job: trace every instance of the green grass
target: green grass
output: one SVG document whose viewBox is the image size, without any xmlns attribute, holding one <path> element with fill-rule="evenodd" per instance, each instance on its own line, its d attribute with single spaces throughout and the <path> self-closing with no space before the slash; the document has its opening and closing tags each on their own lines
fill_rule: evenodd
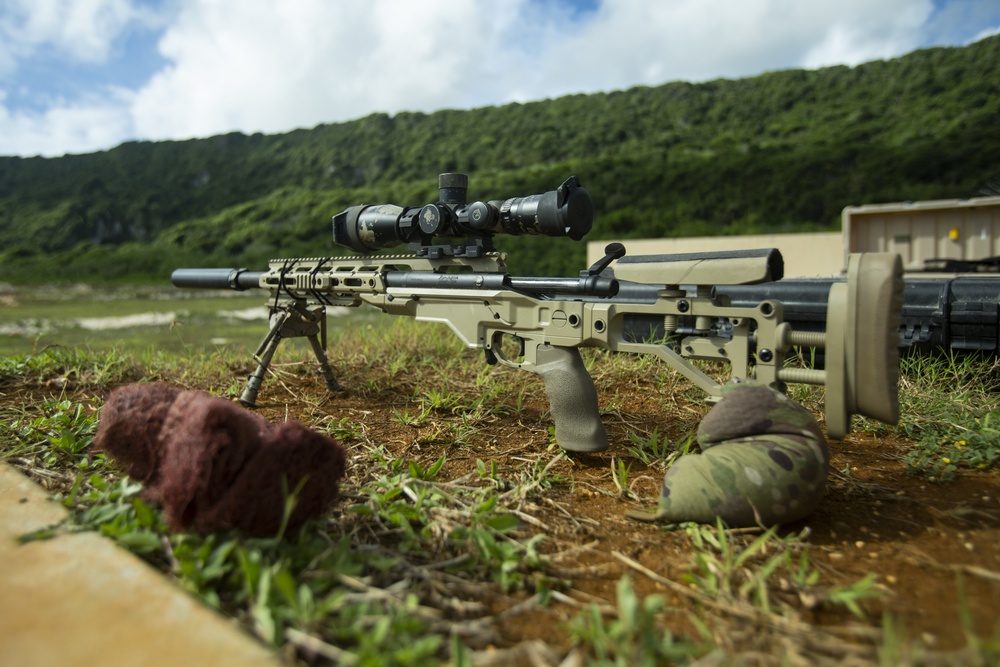
<svg viewBox="0 0 1000 667">
<path fill-rule="evenodd" d="M 1000 386 L 1000 359 L 950 353 L 941 353 L 934 356 L 909 357 L 902 359 L 901 419 L 898 431 L 915 442 L 915 446 L 906 456 L 906 463 L 910 471 L 936 481 L 953 479 L 958 468 L 986 470 L 995 466 L 1000 456 Z"/>
<path fill-rule="evenodd" d="M 663 596 L 655 594 L 640 598 L 634 590 L 630 577 L 626 576 L 619 580 L 616 591 L 616 613 L 608 619 L 595 603 L 576 616 L 569 625 L 571 637 L 593 657 L 587 664 L 597 667 L 653 667 L 657 665 L 683 663 L 709 652 L 713 646 L 707 641 L 693 641 L 676 637 L 671 632 L 663 630 L 658 620 L 666 611 L 666 602 Z"/>
<path fill-rule="evenodd" d="M 43 540 L 64 531 L 96 530 L 151 562 L 207 604 L 235 618 L 273 647 L 299 647 L 343 664 L 404 665 L 468 664 L 470 649 L 492 639 L 475 614 L 451 616 L 442 609 L 480 610 L 493 595 L 541 607 L 566 598 L 568 582 L 550 555 L 549 537 L 526 522 L 533 517 L 525 509 L 576 483 L 564 473 L 565 453 L 545 448 L 532 462 L 499 462 L 471 449 L 473 440 L 516 417 L 511 405 L 541 399 L 541 389 L 530 374 L 499 370 L 486 379 L 480 359 L 439 328 L 385 317 L 386 325 L 334 330 L 331 343 L 336 369 L 362 400 L 393 403 L 397 426 L 414 429 L 413 450 L 405 458 L 371 436 L 364 415 L 333 416 L 319 403 L 304 408 L 311 425 L 349 444 L 354 460 L 337 516 L 273 538 L 252 538 L 232 532 L 203 536 L 168 533 L 159 509 L 141 500 L 139 486 L 115 472 L 101 456 L 88 455 L 104 389 L 126 382 L 165 379 L 231 396 L 240 390 L 246 351 L 227 349 L 190 350 L 184 357 L 154 351 L 65 346 L 0 358 L 0 382 L 5 387 L 52 387 L 49 399 L 0 407 L 0 457 L 26 469 L 38 469 L 60 482 L 58 499 L 72 512 L 66 523 L 23 537 Z M 682 526 L 676 535 L 689 557 L 687 568 L 673 579 L 652 579 L 690 604 L 672 609 L 660 594 L 639 595 L 630 575 L 619 580 L 613 605 L 585 605 L 570 617 L 564 627 L 585 665 L 663 664 L 714 656 L 725 665 L 747 658 L 736 640 L 750 629 L 776 643 L 790 642 L 808 655 L 813 642 L 839 642 L 802 618 L 820 611 L 867 619 L 883 594 L 874 577 L 835 581 L 813 559 L 806 534 L 728 532 L 721 526 Z M 996 360 L 949 356 L 903 361 L 903 422 L 880 431 L 912 440 L 913 472 L 947 478 L 943 471 L 919 463 L 921 457 L 976 471 L 996 465 L 997 400 L 987 385 L 967 380 L 995 377 Z M 625 498 L 638 465 L 658 466 L 691 443 L 655 430 L 626 430 L 628 457 L 611 458 L 609 476 Z M 588 365 L 598 374 L 649 378 L 647 358 L 587 352 Z M 881 635 L 869 635 L 871 656 L 910 656 L 919 649 L 899 637 L 896 621 L 887 616 Z M 978 638 L 968 630 L 970 664 L 988 664 L 997 641 Z M 279 352 L 278 364 L 309 359 L 290 347 Z M 456 459 L 469 470 L 455 479 L 443 473 Z M 673 619 L 692 629 L 686 635 L 665 630 Z M 648 578 L 655 576 L 624 555 L 622 561 Z"/>
<path fill-rule="evenodd" d="M 46 401 L 37 417 L 5 410 L 14 419 L 0 427 L 4 459 L 16 459 L 29 466 L 74 474 L 72 484 L 58 499 L 73 512 L 68 522 L 23 537 L 24 541 L 50 538 L 61 531 L 96 530 L 165 569 L 179 584 L 213 607 L 245 620 L 260 638 L 274 646 L 320 642 L 328 651 L 336 649 L 341 663 L 369 665 L 437 665 L 449 634 L 463 629 L 420 601 L 418 594 L 401 591 L 392 583 L 418 576 L 447 591 L 455 573 L 497 585 L 501 591 L 523 590 L 540 564 L 539 538 L 520 540 L 510 534 L 521 526 L 492 486 L 467 486 L 438 481 L 437 477 L 447 458 L 442 456 L 427 467 L 389 455 L 366 441 L 371 454 L 365 477 L 347 491 L 351 498 L 338 528 L 315 522 L 296 532 L 263 539 L 223 533 L 204 536 L 168 533 L 160 512 L 139 498 L 140 485 L 116 476 L 101 456 L 86 456 L 97 423 L 93 412 L 68 401 Z M 36 371 L 62 370 L 49 365 Z"/>
</svg>

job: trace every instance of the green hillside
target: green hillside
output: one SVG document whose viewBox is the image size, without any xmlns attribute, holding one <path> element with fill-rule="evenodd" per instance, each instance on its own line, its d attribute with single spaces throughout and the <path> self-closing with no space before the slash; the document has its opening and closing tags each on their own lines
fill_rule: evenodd
<svg viewBox="0 0 1000 667">
<path fill-rule="evenodd" d="M 498 198 L 547 191 L 575 172 L 594 196 L 599 218 L 589 239 L 835 229 L 843 206 L 875 202 L 975 196 L 1000 174 L 1000 35 L 965 47 L 921 50 L 894 60 L 808 71 L 782 71 L 740 80 L 682 83 L 464 111 L 381 115 L 273 136 L 234 134 L 179 142 L 130 142 L 105 152 L 56 158 L 0 158 L 0 280 L 17 283 L 44 282 L 166 281 L 172 267 L 204 264 L 260 266 L 270 257 L 340 253 L 330 239 L 330 216 L 349 205 L 370 201 L 419 205 L 436 199 L 436 174 L 449 170 L 470 173 L 470 198 Z M 515 273 L 569 274 L 584 267 L 584 244 L 564 239 L 517 238 L 497 239 Z"/>
</svg>

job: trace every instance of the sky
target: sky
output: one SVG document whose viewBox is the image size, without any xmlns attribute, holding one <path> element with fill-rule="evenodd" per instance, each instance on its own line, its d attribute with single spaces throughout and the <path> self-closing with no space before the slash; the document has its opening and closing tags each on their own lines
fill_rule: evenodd
<svg viewBox="0 0 1000 667">
<path fill-rule="evenodd" d="M 856 64 L 895 57 L 928 46 L 963 46 L 1000 31 L 1000 0 L 0 0 L 0 155 L 49 156 L 107 150 L 125 141 L 186 139 L 234 132 L 273 134 L 364 117 L 372 113 L 474 108 L 665 83 L 745 77 L 776 70 Z"/>
</svg>

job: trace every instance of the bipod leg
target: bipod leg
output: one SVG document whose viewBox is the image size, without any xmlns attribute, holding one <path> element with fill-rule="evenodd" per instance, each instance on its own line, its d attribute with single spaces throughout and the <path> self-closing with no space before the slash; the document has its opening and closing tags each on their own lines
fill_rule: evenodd
<svg viewBox="0 0 1000 667">
<path fill-rule="evenodd" d="M 256 407 L 256 400 L 265 375 L 274 354 L 282 338 L 281 331 L 290 315 L 286 311 L 278 315 L 269 331 L 258 348 L 255 354 L 259 361 L 257 368 L 249 377 L 246 387 L 237 401 L 246 407 Z"/>
<path fill-rule="evenodd" d="M 332 371 L 324 348 L 316 335 L 309 335 L 308 339 L 319 364 L 319 371 L 323 378 L 327 389 L 331 392 L 338 392 L 343 390 Z"/>
<path fill-rule="evenodd" d="M 307 337 L 319 365 L 319 371 L 329 392 L 338 392 L 343 390 L 332 371 L 326 353 L 327 342 L 326 315 L 325 307 L 321 306 L 312 310 L 304 309 L 300 304 L 297 308 L 300 327 L 297 331 L 297 335 Z"/>
</svg>

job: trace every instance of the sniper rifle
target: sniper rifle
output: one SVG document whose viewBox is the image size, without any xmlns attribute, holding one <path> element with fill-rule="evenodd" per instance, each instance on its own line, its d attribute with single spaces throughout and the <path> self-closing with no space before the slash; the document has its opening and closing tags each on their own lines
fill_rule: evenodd
<svg viewBox="0 0 1000 667">
<path fill-rule="evenodd" d="M 605 256 L 575 277 L 516 277 L 508 274 L 504 256 L 493 244 L 496 234 L 566 236 L 578 241 L 593 227 L 594 207 L 588 191 L 572 176 L 551 192 L 496 201 L 467 201 L 468 177 L 462 174 L 441 174 L 438 201 L 418 208 L 388 204 L 353 206 L 333 217 L 333 240 L 360 255 L 272 260 L 267 271 L 239 269 L 176 269 L 171 276 L 174 286 L 192 288 L 263 289 L 269 291 L 270 327 L 255 354 L 258 363 L 238 401 L 252 408 L 278 344 L 285 338 L 305 337 L 310 343 L 328 390 L 341 390 L 326 355 L 326 307 L 370 305 L 386 313 L 447 324 L 468 348 L 484 350 L 486 362 L 529 371 L 542 376 L 553 416 L 557 444 L 569 451 L 594 452 L 608 448 L 595 386 L 580 357 L 581 346 L 657 356 L 706 392 L 711 403 L 721 397 L 723 384 L 694 363 L 700 359 L 729 363 L 731 382 L 753 381 L 784 391 L 793 383 L 824 385 L 827 433 L 841 439 L 849 430 L 854 413 L 890 423 L 898 421 L 898 343 L 903 284 L 899 255 L 869 253 L 850 255 L 846 280 L 828 287 L 823 330 L 799 331 L 785 319 L 783 302 L 768 297 L 739 304 L 718 294 L 731 286 L 770 284 L 782 279 L 783 261 L 777 249 L 665 256 L 626 256 L 623 244 L 608 244 Z M 824 369 L 790 367 L 786 362 L 798 345 L 824 349 Z M 662 335 L 655 339 L 636 337 L 632 323 L 652 320 L 662 324 Z M 413 251 L 404 255 L 371 254 L 405 244 Z"/>
</svg>

